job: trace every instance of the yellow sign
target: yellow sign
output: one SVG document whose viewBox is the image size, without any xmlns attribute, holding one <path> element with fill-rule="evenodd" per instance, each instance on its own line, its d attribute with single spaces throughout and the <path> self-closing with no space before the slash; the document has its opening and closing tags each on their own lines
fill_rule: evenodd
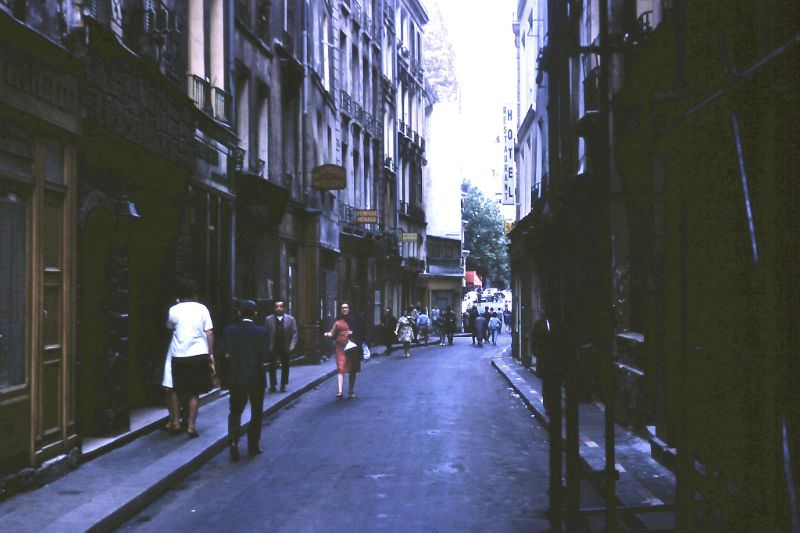
<svg viewBox="0 0 800 533">
<path fill-rule="evenodd" d="M 356 223 L 365 224 L 378 224 L 378 217 L 377 210 L 373 209 L 356 209 L 355 212 Z"/>
<path fill-rule="evenodd" d="M 417 242 L 418 238 L 418 234 L 413 232 L 403 232 L 401 236 L 401 241 L 404 242 Z"/>
<path fill-rule="evenodd" d="M 311 172 L 312 184 L 312 188 L 316 190 L 340 190 L 345 189 L 347 183 L 345 169 L 341 166 L 333 164 L 326 164 L 314 168 Z"/>
</svg>

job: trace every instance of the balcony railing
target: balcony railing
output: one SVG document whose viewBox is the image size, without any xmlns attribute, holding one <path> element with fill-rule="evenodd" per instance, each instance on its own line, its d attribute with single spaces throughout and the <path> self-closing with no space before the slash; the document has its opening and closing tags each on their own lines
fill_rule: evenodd
<svg viewBox="0 0 800 533">
<path fill-rule="evenodd" d="M 360 25 L 362 20 L 362 11 L 361 4 L 356 1 L 351 1 L 351 10 L 352 18 L 354 22 Z"/>
<path fill-rule="evenodd" d="M 370 18 L 365 11 L 363 14 L 363 21 L 362 28 L 365 32 L 371 39 L 374 38 L 372 32 L 373 28 L 371 16 Z"/>
<path fill-rule="evenodd" d="M 340 224 L 345 225 L 356 225 L 356 216 L 355 209 L 351 206 L 344 203 L 339 203 L 339 220 Z"/>
<path fill-rule="evenodd" d="M 271 16 L 271 10 L 272 2 L 269 0 L 259 0 L 256 9 L 256 30 L 258 37 L 265 41 L 269 40 Z"/>
<path fill-rule="evenodd" d="M 345 91 L 341 89 L 340 95 L 341 93 L 341 111 L 347 114 L 350 115 L 352 114 L 352 99 L 350 95 Z"/>
<path fill-rule="evenodd" d="M 424 210 L 420 207 L 411 203 L 407 202 L 401 201 L 399 205 L 399 211 L 401 215 L 408 217 L 417 219 L 418 221 L 425 222 L 425 214 Z"/>
<path fill-rule="evenodd" d="M 394 172 L 394 162 L 392 157 L 386 156 L 384 159 L 384 168 L 390 172 Z"/>
<path fill-rule="evenodd" d="M 205 111 L 211 111 L 211 92 L 209 82 L 198 76 L 194 75 L 189 75 L 189 86 L 190 96 L 197 107 Z"/>
<path fill-rule="evenodd" d="M 214 118 L 225 123 L 230 123 L 230 108 L 232 100 L 231 95 L 222 89 L 213 86 L 213 91 L 214 97 L 213 102 Z"/>
</svg>

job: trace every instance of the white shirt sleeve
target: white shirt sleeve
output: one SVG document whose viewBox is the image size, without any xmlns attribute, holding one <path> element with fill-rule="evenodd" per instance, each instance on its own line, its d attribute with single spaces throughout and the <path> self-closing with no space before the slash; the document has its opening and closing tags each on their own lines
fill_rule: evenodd
<svg viewBox="0 0 800 533">
<path fill-rule="evenodd" d="M 207 307 L 203 306 L 203 331 L 213 330 L 213 324 Z"/>
<path fill-rule="evenodd" d="M 173 315 L 172 307 L 168 313 L 168 319 L 166 325 L 167 329 L 174 330 L 176 323 L 175 317 Z"/>
</svg>

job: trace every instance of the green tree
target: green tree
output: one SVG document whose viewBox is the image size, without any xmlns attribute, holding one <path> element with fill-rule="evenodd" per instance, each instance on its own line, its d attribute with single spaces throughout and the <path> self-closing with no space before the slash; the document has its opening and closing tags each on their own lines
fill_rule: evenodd
<svg viewBox="0 0 800 533">
<path fill-rule="evenodd" d="M 510 270 L 507 245 L 508 241 L 503 230 L 503 219 L 496 204 L 468 181 L 463 181 L 462 186 L 463 199 L 462 206 L 462 218 L 465 222 L 465 239 L 464 248 L 470 252 L 467 258 L 467 270 L 475 270 L 484 282 L 496 287 L 504 288 L 509 286 Z"/>
</svg>

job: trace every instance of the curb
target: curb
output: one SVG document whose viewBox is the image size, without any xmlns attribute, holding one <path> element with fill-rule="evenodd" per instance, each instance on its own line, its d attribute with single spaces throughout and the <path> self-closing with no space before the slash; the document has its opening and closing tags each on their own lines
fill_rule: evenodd
<svg viewBox="0 0 800 533">
<path fill-rule="evenodd" d="M 93 519 L 93 523 L 80 525 L 77 515 L 76 520 L 70 519 L 70 515 L 81 511 L 80 507 L 69 514 L 60 518 L 51 525 L 57 530 L 66 529 L 76 529 L 95 532 L 110 531 L 119 526 L 142 510 L 177 483 L 198 469 L 227 447 L 227 435 L 223 435 L 199 453 L 189 458 L 182 464 L 172 471 L 167 473 L 160 479 L 103 516 Z M 337 373 L 335 368 L 311 381 L 304 386 L 289 393 L 274 404 L 264 410 L 264 417 L 271 416 L 307 392 L 313 389 Z M 244 434 L 249 422 L 242 424 L 242 429 Z"/>
</svg>

